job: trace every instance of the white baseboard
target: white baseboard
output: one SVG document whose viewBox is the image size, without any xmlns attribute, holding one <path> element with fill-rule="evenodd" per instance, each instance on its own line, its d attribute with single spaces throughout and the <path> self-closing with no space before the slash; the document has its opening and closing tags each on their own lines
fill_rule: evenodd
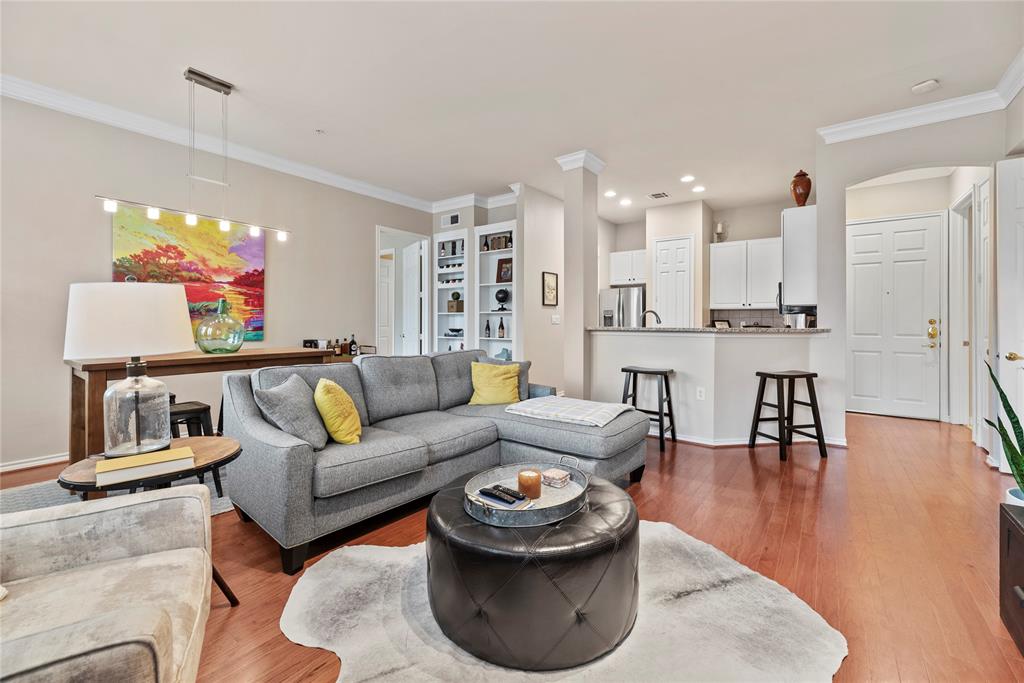
<svg viewBox="0 0 1024 683">
<path fill-rule="evenodd" d="M 65 452 L 56 454 L 27 458 L 0 463 L 0 473 L 24 469 L 57 463 L 68 460 L 69 454 Z"/>
</svg>

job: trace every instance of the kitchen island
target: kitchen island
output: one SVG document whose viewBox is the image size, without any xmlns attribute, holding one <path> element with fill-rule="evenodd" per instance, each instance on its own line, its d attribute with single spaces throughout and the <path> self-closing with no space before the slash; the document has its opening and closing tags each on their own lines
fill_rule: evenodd
<svg viewBox="0 0 1024 683">
<path fill-rule="evenodd" d="M 755 372 L 799 369 L 814 371 L 809 362 L 811 342 L 831 334 L 828 328 L 797 329 L 789 328 L 673 328 L 659 327 L 637 328 L 594 327 L 587 329 L 590 346 L 590 369 L 591 398 L 598 401 L 621 402 L 625 376 L 620 369 L 628 365 L 674 369 L 671 382 L 678 439 L 705 445 L 728 445 L 745 444 L 748 438 L 758 382 Z M 656 385 L 653 379 L 641 377 L 638 392 L 638 407 L 657 409 Z M 802 381 L 797 388 L 797 397 L 807 400 Z M 805 423 L 801 407 L 797 406 L 797 423 Z M 766 422 L 760 428 L 774 434 L 775 428 Z M 764 415 L 774 414 L 769 408 Z"/>
</svg>

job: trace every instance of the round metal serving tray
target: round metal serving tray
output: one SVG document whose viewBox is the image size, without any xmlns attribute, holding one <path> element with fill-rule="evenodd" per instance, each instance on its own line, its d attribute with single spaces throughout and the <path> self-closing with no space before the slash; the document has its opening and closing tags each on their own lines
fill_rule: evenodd
<svg viewBox="0 0 1024 683">
<path fill-rule="evenodd" d="M 588 501 L 587 490 L 589 483 L 589 476 L 578 468 L 578 459 L 564 455 L 557 465 L 550 463 L 518 463 L 496 467 L 477 474 L 465 484 L 464 509 L 468 514 L 479 522 L 498 527 L 528 527 L 541 526 L 557 522 L 579 511 Z M 555 466 L 570 473 L 570 481 L 565 487 L 557 488 L 542 484 L 540 498 L 533 500 L 533 506 L 524 510 L 507 509 L 492 504 L 476 493 L 482 488 L 498 484 L 517 490 L 519 472 L 525 469 L 535 469 L 540 472 Z M 577 466 L 569 466 L 562 463 L 567 459 L 575 461 Z"/>
</svg>

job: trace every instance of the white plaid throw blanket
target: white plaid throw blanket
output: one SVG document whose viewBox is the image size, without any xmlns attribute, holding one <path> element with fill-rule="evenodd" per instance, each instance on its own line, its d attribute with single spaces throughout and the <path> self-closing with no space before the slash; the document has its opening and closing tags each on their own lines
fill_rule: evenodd
<svg viewBox="0 0 1024 683">
<path fill-rule="evenodd" d="M 634 409 L 630 406 L 618 403 L 605 403 L 555 396 L 544 396 L 511 404 L 505 408 L 506 412 L 533 418 L 590 426 L 603 427 L 623 412 Z"/>
</svg>

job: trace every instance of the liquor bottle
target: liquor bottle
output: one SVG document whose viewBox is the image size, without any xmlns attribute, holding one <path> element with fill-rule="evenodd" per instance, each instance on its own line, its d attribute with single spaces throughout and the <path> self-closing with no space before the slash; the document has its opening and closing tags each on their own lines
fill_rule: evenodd
<svg viewBox="0 0 1024 683">
<path fill-rule="evenodd" d="M 348 354 L 349 350 L 349 341 L 347 337 L 343 339 L 340 353 L 344 354 Z"/>
<path fill-rule="evenodd" d="M 460 350 L 464 350 L 465 348 L 464 342 L 460 342 Z"/>
<path fill-rule="evenodd" d="M 349 343 L 349 354 L 353 356 L 358 355 L 358 344 L 355 337 L 353 332 L 351 339 Z"/>
<path fill-rule="evenodd" d="M 450 343 L 448 346 L 448 351 L 452 351 L 453 349 L 452 350 L 452 346 Z"/>
<path fill-rule="evenodd" d="M 487 238 L 485 237 L 484 236 L 480 252 L 485 252 L 489 251 L 488 242 Z"/>
<path fill-rule="evenodd" d="M 503 322 L 503 317 L 499 318 L 498 334 L 498 338 L 505 338 L 505 328 Z"/>
<path fill-rule="evenodd" d="M 444 257 L 447 255 L 446 252 L 445 243 L 441 241 L 440 246 L 440 257 Z"/>
<path fill-rule="evenodd" d="M 333 349 L 335 355 L 341 355 L 344 351 L 338 338 L 335 338 L 334 342 Z"/>
<path fill-rule="evenodd" d="M 491 337 L 491 330 L 489 320 L 485 321 L 484 335 L 487 339 Z"/>
</svg>

